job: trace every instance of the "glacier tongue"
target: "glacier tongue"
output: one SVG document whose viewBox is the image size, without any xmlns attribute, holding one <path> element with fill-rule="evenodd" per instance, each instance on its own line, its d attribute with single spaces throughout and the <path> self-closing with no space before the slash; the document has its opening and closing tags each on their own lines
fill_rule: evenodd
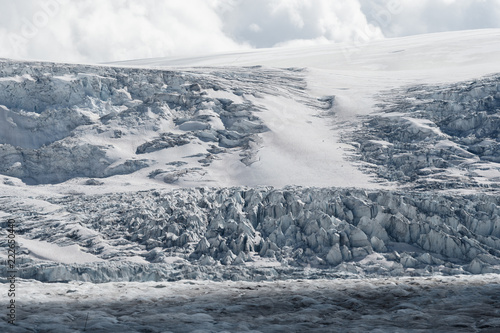
<svg viewBox="0 0 500 333">
<path fill-rule="evenodd" d="M 81 332 L 82 328 L 92 331 L 183 332 L 200 331 L 387 331 L 498 331 L 500 258 L 500 78 L 497 53 L 498 31 L 438 34 L 368 43 L 347 57 L 342 47 L 332 45 L 294 49 L 285 48 L 176 61 L 175 64 L 218 64 L 222 67 L 168 68 L 169 60 L 136 61 L 134 65 L 158 64 L 156 69 L 0 60 L 0 255 L 7 263 L 9 222 L 14 220 L 16 240 L 16 292 L 17 326 L 0 322 L 0 331 Z M 13 286 L 7 265 L 0 265 L 0 284 Z M 290 67 L 240 67 L 244 64 Z"/>
<path fill-rule="evenodd" d="M 57 214 L 28 213 L 26 205 L 13 205 L 5 211 L 17 220 L 24 237 L 65 245 L 78 244 L 79 248 L 107 262 L 90 264 L 70 264 L 43 261 L 30 257 L 29 250 L 20 249 L 25 262 L 20 269 L 20 276 L 45 281 L 82 280 L 96 282 L 124 280 L 131 281 L 192 278 L 245 280 L 362 275 L 427 275 L 439 272 L 445 274 L 500 273 L 500 199 L 497 195 L 477 194 L 470 195 L 450 194 L 406 193 L 350 189 L 289 187 L 284 189 L 262 188 L 199 188 L 170 191 L 159 190 L 129 193 L 53 198 L 38 198 L 58 207 Z"/>
</svg>

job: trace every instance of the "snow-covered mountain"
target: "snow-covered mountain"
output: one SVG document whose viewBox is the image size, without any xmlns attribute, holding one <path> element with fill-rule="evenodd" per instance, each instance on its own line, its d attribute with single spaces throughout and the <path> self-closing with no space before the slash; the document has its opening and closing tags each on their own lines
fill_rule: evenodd
<svg viewBox="0 0 500 333">
<path fill-rule="evenodd" d="M 83 281 L 89 282 L 206 280 L 271 281 L 294 279 L 390 277 L 500 273 L 500 61 L 500 30 L 485 30 L 416 36 L 359 44 L 272 49 L 185 59 L 150 59 L 103 65 L 62 64 L 0 60 L 0 216 L 3 228 L 0 246 L 7 248 L 7 219 L 15 219 L 19 246 L 18 277 L 46 282 Z M 5 264 L 0 271 L 6 277 Z"/>
</svg>

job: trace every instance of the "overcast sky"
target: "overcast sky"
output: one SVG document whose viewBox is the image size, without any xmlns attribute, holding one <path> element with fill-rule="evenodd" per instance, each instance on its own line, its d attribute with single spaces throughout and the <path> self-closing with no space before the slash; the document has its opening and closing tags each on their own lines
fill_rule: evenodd
<svg viewBox="0 0 500 333">
<path fill-rule="evenodd" d="M 340 42 L 355 42 L 433 32 L 487 28 L 500 28 L 500 0 L 14 0 L 0 0 L 0 57 L 9 58 L 61 61 L 102 62 L 154 57 L 187 56 L 255 48 Z"/>
</svg>

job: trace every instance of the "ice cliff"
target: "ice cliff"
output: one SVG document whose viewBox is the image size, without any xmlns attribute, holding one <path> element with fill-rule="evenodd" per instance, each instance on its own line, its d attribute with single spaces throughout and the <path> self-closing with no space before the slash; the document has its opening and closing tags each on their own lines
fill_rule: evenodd
<svg viewBox="0 0 500 333">
<path fill-rule="evenodd" d="M 30 259 L 29 249 L 19 248 L 26 261 L 20 269 L 21 276 L 46 281 L 78 279 L 100 282 L 114 280 L 202 278 L 223 279 L 263 279 L 354 274 L 359 275 L 424 275 L 436 273 L 457 274 L 500 272 L 500 200 L 498 196 L 485 194 L 451 195 L 343 189 L 289 188 L 280 190 L 269 188 L 199 188 L 170 191 L 153 191 L 93 196 L 72 196 L 43 199 L 57 207 L 57 214 L 26 214 L 26 206 L 20 203 L 6 210 L 18 221 L 23 237 L 54 243 L 63 246 L 77 243 L 83 251 L 94 255 L 106 262 L 79 265 L 59 264 Z"/>
</svg>

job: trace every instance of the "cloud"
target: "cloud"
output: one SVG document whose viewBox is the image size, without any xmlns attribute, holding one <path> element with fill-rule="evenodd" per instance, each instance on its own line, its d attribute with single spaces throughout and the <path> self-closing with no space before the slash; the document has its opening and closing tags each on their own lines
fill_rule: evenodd
<svg viewBox="0 0 500 333">
<path fill-rule="evenodd" d="M 396 37 L 427 33 L 462 30 L 490 28 L 500 28 L 500 0 L 421 0 L 417 1 L 411 0 L 360 0 L 362 10 L 366 15 L 369 22 L 380 27 L 386 37 Z"/>
<path fill-rule="evenodd" d="M 133 1 L 129 0 L 81 0 L 77 1 L 65 0 L 0 0 L 0 57 L 31 58 L 60 61 L 75 61 L 98 62 L 155 57 L 195 55 L 256 47 L 269 47 L 288 44 L 311 44 L 352 40 L 359 31 L 368 32 L 369 38 L 382 38 L 381 30 L 368 25 L 357 0 L 340 1 L 320 0 L 154 0 Z"/>
<path fill-rule="evenodd" d="M 289 45 L 310 45 L 337 42 L 362 42 L 374 39 L 450 30 L 500 27 L 500 0 L 345 0 L 341 1 L 323 0 L 126 0 L 0 0 L 0 57 L 78 62 L 99 62 L 170 56 L 193 56 L 216 52 L 234 51 L 243 49 Z"/>
<path fill-rule="evenodd" d="M 61 61 L 77 61 L 100 62 L 141 58 L 191 55 L 249 48 L 245 43 L 235 42 L 222 31 L 222 23 L 214 8 L 215 2 L 200 0 L 166 1 L 158 0 L 143 0 L 139 1 L 125 0 L 104 1 L 100 0 L 81 0 L 77 1 L 65 0 L 20 0 L 16 1 L 0 0 L 2 11 L 0 15 L 0 56 L 5 57 L 47 59 Z"/>
<path fill-rule="evenodd" d="M 359 33 L 365 35 L 367 39 L 383 38 L 381 30 L 368 23 L 357 0 L 338 1 L 324 0 L 235 0 L 222 3 L 218 10 L 224 23 L 224 31 L 236 41 L 249 43 L 253 46 L 258 48 L 289 44 L 311 43 L 337 42 L 346 42 L 358 38 Z"/>
</svg>

